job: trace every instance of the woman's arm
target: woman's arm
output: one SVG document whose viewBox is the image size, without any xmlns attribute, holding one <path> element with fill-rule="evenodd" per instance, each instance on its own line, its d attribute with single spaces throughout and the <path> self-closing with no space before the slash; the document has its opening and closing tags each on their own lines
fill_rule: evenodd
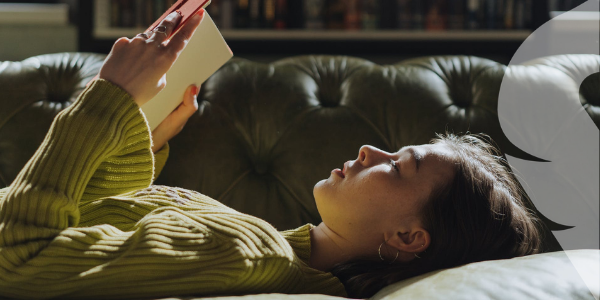
<svg viewBox="0 0 600 300">
<path fill-rule="evenodd" d="M 27 283 L 30 279 L 40 283 L 61 277 L 56 269 L 51 276 L 43 274 L 52 268 L 48 264 L 62 263 L 64 270 L 70 268 L 68 249 L 76 250 L 84 240 L 90 247 L 98 242 L 118 245 L 127 234 L 121 232 L 103 233 L 101 228 L 86 228 L 68 229 L 78 225 L 80 216 L 78 207 L 80 202 L 124 193 L 149 186 L 153 180 L 154 164 L 148 125 L 139 107 L 164 87 L 164 75 L 180 53 L 200 22 L 200 18 L 193 18 L 165 45 L 160 40 L 161 34 L 155 33 L 152 40 L 132 39 L 121 39 L 117 41 L 101 70 L 99 79 L 94 81 L 87 87 L 73 104 L 56 116 L 44 141 L 8 188 L 0 201 L 0 295 L 19 295 L 23 298 L 27 293 L 18 293 L 16 288 L 33 289 Z M 78 254 L 82 257 L 89 257 L 82 263 L 94 265 L 94 253 L 79 249 Z M 60 252 L 62 256 L 57 260 L 48 259 Z M 172 30 L 175 19 L 171 18 L 168 24 Z M 145 58 L 152 58 L 153 64 L 148 64 Z M 110 237 L 117 238 L 111 242 Z"/>
</svg>

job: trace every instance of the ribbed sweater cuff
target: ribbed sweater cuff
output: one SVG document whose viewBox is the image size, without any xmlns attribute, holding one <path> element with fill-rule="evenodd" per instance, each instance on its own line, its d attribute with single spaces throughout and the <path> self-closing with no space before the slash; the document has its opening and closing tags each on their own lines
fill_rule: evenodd
<svg viewBox="0 0 600 300">
<path fill-rule="evenodd" d="M 162 171 L 165 165 L 169 155 L 170 149 L 169 143 L 167 142 L 161 149 L 157 151 L 154 155 L 155 165 L 154 163 L 155 168 L 154 169 L 153 182 L 156 180 Z"/>
</svg>

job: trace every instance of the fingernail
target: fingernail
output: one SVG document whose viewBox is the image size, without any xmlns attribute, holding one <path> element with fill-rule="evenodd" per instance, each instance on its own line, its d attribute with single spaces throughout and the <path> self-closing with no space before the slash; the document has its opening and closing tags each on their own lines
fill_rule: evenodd
<svg viewBox="0 0 600 300">
<path fill-rule="evenodd" d="M 193 95 L 197 95 L 199 91 L 199 90 L 198 86 L 194 85 L 192 89 L 192 93 Z"/>
<path fill-rule="evenodd" d="M 177 11 L 173 11 L 175 12 L 170 13 L 168 17 L 171 20 L 175 19 L 179 16 L 181 16 Z"/>
<path fill-rule="evenodd" d="M 200 13 L 193 14 L 195 15 L 191 18 L 195 21 L 199 20 L 203 14 L 204 12 L 204 10 L 201 10 Z"/>
<path fill-rule="evenodd" d="M 182 13 L 180 13 L 182 12 L 178 10 L 174 11 L 178 14 L 179 14 L 180 17 L 183 17 Z"/>
</svg>

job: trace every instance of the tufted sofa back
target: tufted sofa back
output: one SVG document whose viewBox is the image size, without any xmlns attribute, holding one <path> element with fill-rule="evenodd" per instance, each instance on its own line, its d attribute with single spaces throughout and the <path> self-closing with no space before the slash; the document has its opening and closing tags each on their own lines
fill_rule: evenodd
<svg viewBox="0 0 600 300">
<path fill-rule="evenodd" d="M 342 56 L 299 56 L 264 65 L 235 57 L 203 84 L 199 97 L 201 109 L 188 122 L 183 131 L 170 142 L 171 152 L 166 166 L 155 183 L 197 190 L 237 210 L 263 218 L 280 230 L 292 228 L 308 222 L 318 224 L 320 219 L 312 194 L 313 185 L 329 176 L 332 169 L 341 167 L 345 161 L 356 158 L 361 145 L 369 144 L 387 151 L 397 151 L 401 146 L 428 143 L 436 132 L 473 133 L 483 132 L 491 136 L 503 152 L 525 159 L 530 157 L 511 144 L 503 134 L 496 113 L 500 84 L 507 67 L 490 60 L 469 56 L 446 56 L 424 57 L 383 66 L 361 59 Z M 33 57 L 21 62 L 0 62 L 0 188 L 9 185 L 42 141 L 55 115 L 74 101 L 90 79 L 98 73 L 106 55 L 90 53 L 59 53 Z M 597 65 L 600 58 L 594 55 L 570 55 L 543 58 L 530 62 L 519 72 L 545 68 L 546 79 L 567 90 L 579 90 L 582 104 L 596 124 L 600 124 L 600 76 L 593 75 L 583 82 L 581 89 L 572 86 L 579 70 Z"/>
</svg>

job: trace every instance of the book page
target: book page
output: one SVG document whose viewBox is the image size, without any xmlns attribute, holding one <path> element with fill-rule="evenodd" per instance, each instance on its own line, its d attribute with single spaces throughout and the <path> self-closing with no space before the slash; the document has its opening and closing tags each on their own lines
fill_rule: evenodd
<svg viewBox="0 0 600 300">
<path fill-rule="evenodd" d="M 201 85 L 207 79 L 232 57 L 232 53 L 212 19 L 207 12 L 204 12 L 204 16 L 196 31 L 181 54 L 166 74 L 167 86 L 153 98 L 142 106 L 141 108 L 149 123 L 151 130 L 153 130 L 182 102 L 185 91 L 191 84 Z"/>
</svg>

